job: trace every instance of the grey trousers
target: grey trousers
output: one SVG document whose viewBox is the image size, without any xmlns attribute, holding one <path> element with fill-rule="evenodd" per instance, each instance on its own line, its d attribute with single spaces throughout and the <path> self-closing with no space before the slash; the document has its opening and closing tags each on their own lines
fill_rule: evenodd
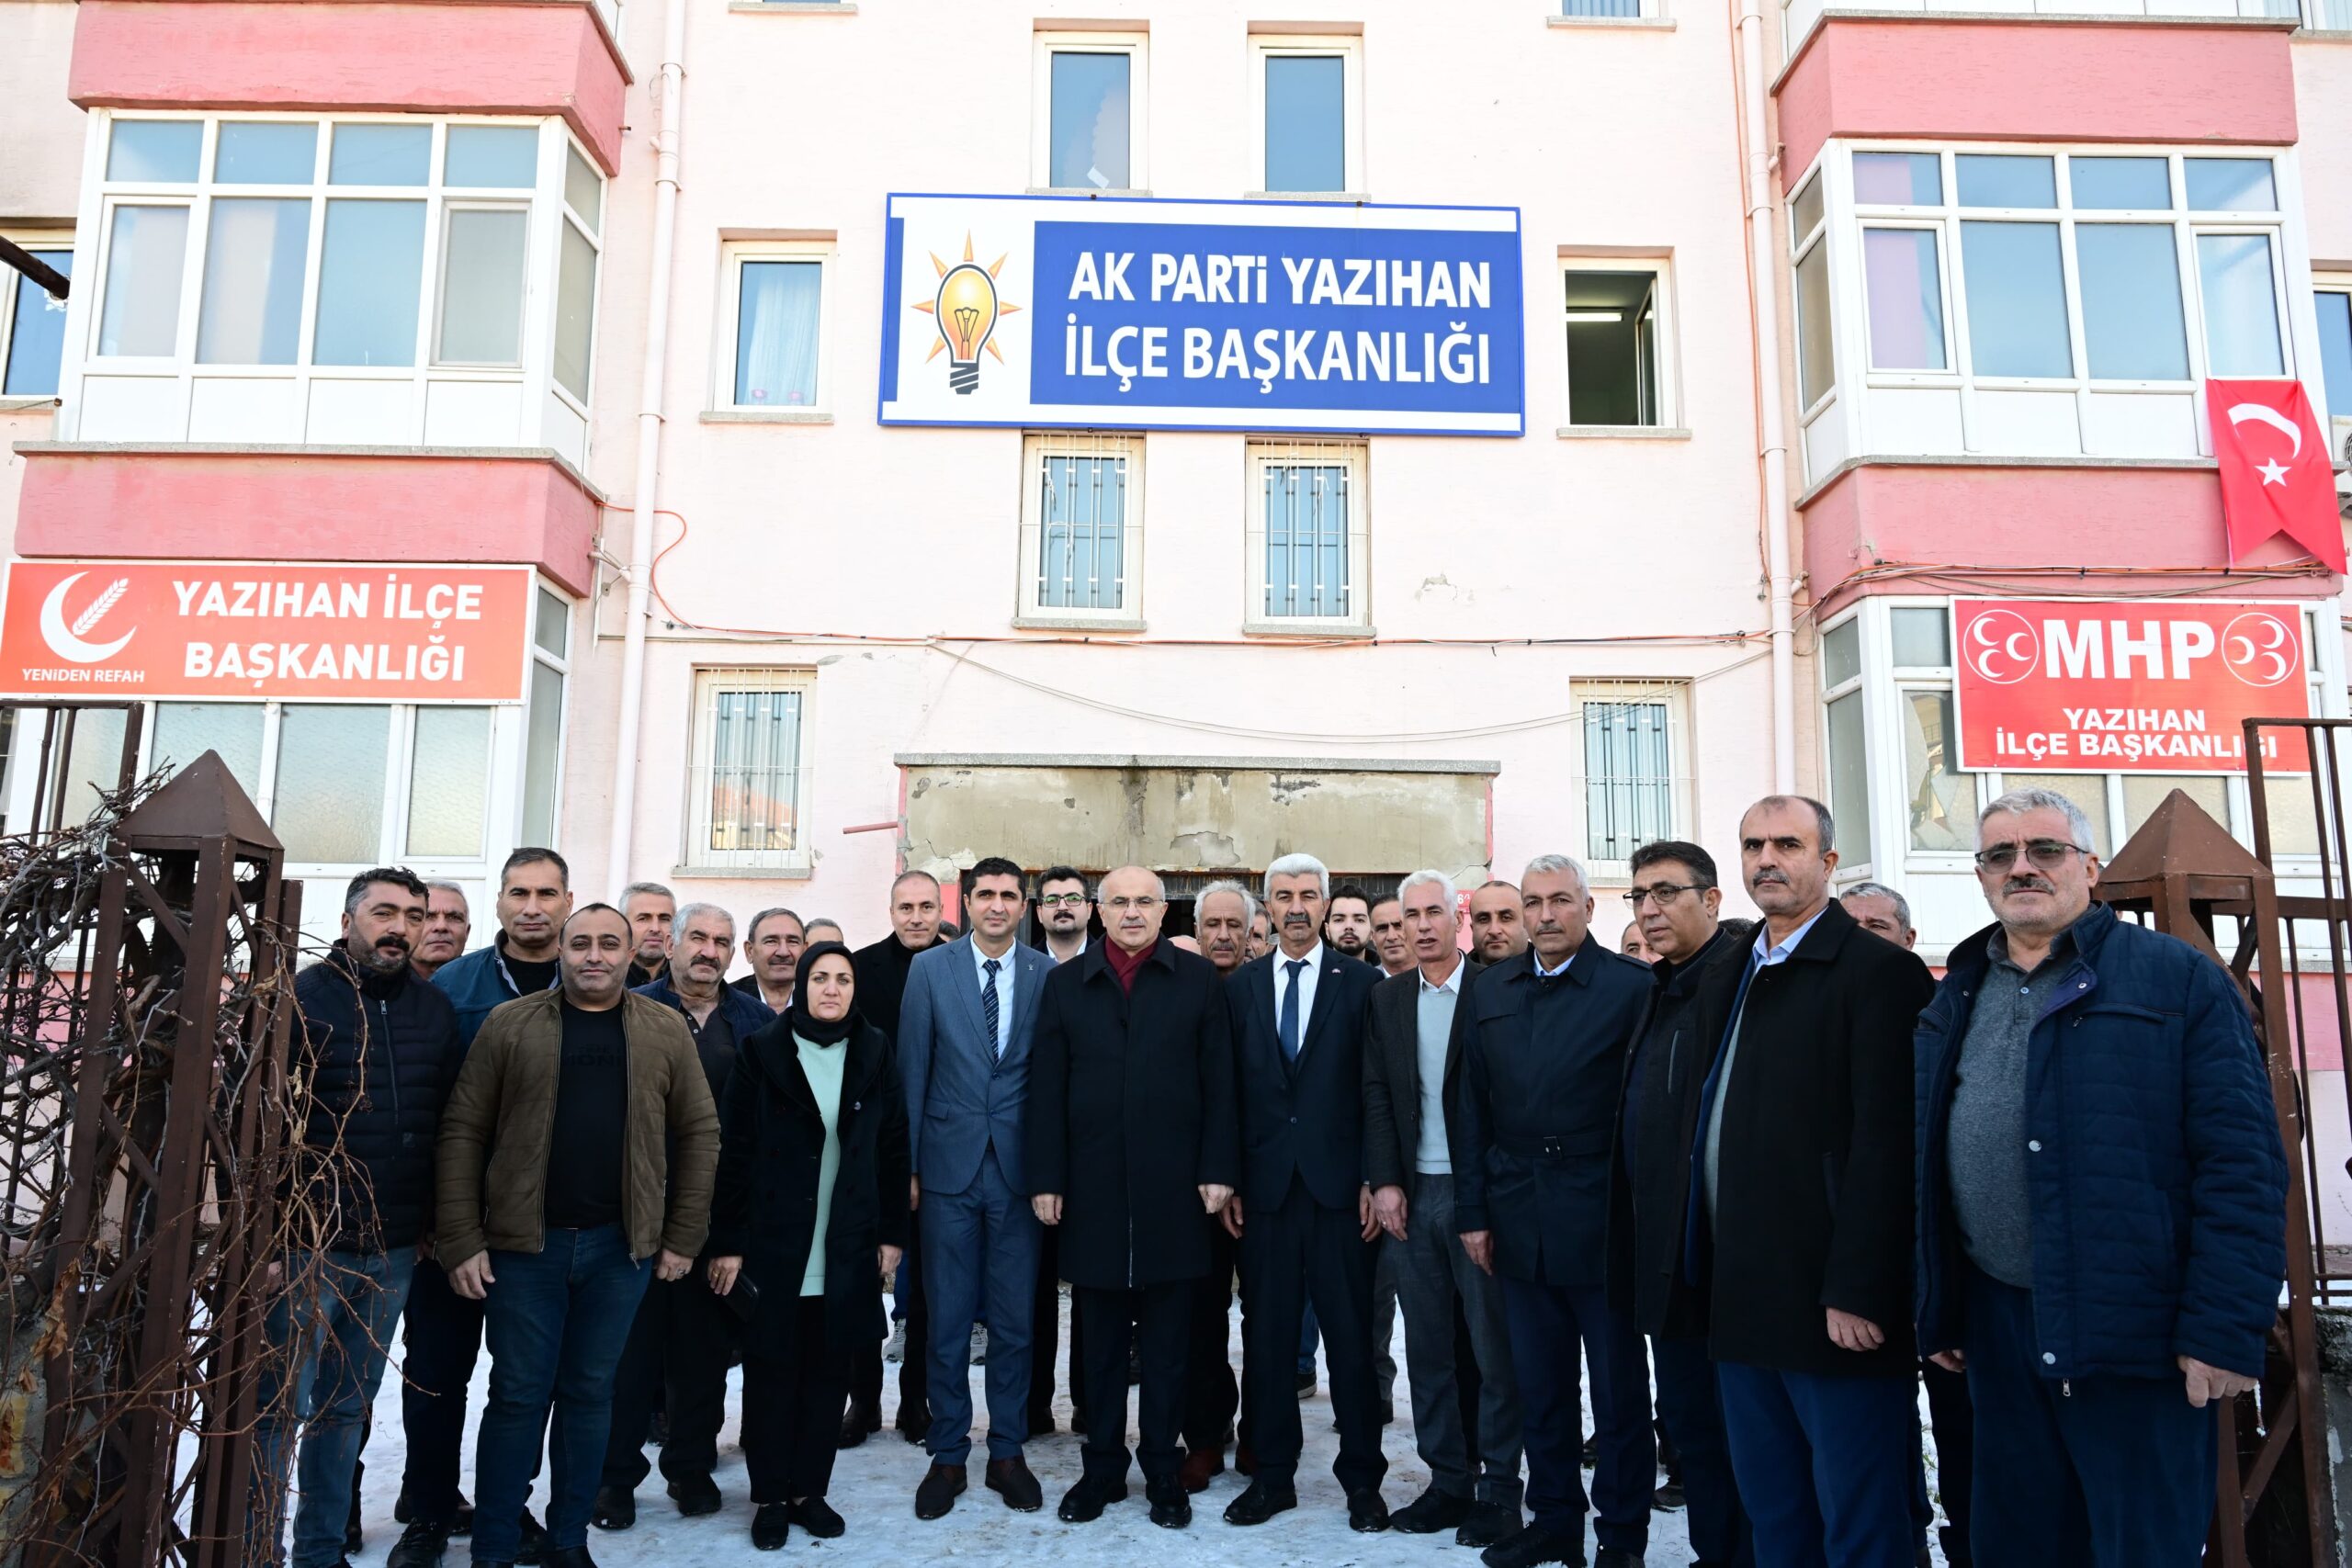
<svg viewBox="0 0 2352 1568">
<path fill-rule="evenodd" d="M 1411 1179 L 1405 1240 L 1387 1239 L 1383 1251 L 1390 1255 L 1406 1330 L 1407 1366 L 1419 1454 L 1430 1469 L 1434 1487 L 1443 1495 L 1518 1505 L 1521 1497 L 1521 1423 L 1499 1280 L 1487 1275 L 1469 1260 L 1455 1228 L 1453 1176 L 1416 1173 Z M 1454 1303 L 1459 1297 L 1481 1378 L 1478 1416 L 1481 1473 L 1473 1477 L 1460 1406 L 1455 1361 Z"/>
</svg>

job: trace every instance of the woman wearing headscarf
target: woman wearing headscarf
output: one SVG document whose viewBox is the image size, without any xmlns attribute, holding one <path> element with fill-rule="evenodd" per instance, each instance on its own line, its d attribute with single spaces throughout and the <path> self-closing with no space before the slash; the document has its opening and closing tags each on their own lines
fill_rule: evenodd
<svg viewBox="0 0 2352 1568">
<path fill-rule="evenodd" d="M 730 1298 L 745 1327 L 742 1441 L 750 1472 L 755 1548 L 779 1550 L 794 1524 L 820 1540 L 842 1535 L 844 1522 L 826 1503 L 854 1349 L 881 1337 L 876 1278 L 897 1268 L 908 1236 L 910 1187 L 907 1126 L 899 1074 L 886 1038 L 856 1012 L 854 966 L 846 945 L 827 941 L 804 951 L 786 1012 L 746 1038 L 722 1107 L 722 1150 L 713 1205 L 710 1276 L 714 1292 Z"/>
</svg>

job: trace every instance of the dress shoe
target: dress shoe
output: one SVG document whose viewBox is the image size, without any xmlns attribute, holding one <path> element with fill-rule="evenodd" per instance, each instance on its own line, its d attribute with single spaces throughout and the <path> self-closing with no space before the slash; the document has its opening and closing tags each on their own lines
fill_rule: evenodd
<svg viewBox="0 0 2352 1568">
<path fill-rule="evenodd" d="M 1565 1564 L 1576 1568 L 1583 1568 L 1585 1558 L 1581 1532 L 1572 1535 L 1531 1526 L 1506 1540 L 1488 1548 L 1480 1558 L 1486 1568 L 1535 1568 L 1542 1564 Z"/>
<path fill-rule="evenodd" d="M 844 1533 L 845 1525 L 842 1517 L 820 1496 L 787 1505 L 787 1518 L 813 1539 L 838 1539 Z"/>
<path fill-rule="evenodd" d="M 547 1552 L 545 1529 L 526 1506 L 518 1521 L 519 1543 L 515 1562 L 519 1568 L 553 1568 Z"/>
<path fill-rule="evenodd" d="M 904 1441 L 912 1446 L 921 1446 L 926 1438 L 932 1420 L 926 1405 L 910 1411 L 902 1406 L 895 1425 L 897 1430 Z"/>
<path fill-rule="evenodd" d="M 930 1520 L 943 1517 L 953 1508 L 956 1498 L 967 1489 L 967 1478 L 964 1465 L 933 1462 L 919 1486 L 915 1499 L 915 1513 L 919 1519 Z"/>
<path fill-rule="evenodd" d="M 1229 1505 L 1223 1516 L 1227 1523 L 1238 1526 L 1262 1525 L 1279 1514 L 1294 1509 L 1298 1506 L 1295 1488 L 1285 1485 L 1278 1488 L 1261 1482 L 1254 1483 Z"/>
<path fill-rule="evenodd" d="M 786 1544 L 789 1535 L 789 1506 L 782 1502 L 757 1506 L 752 1524 L 751 1534 L 753 1549 L 761 1551 L 778 1551 Z"/>
<path fill-rule="evenodd" d="M 1057 1509 L 1057 1517 L 1065 1522 L 1076 1524 L 1091 1522 L 1098 1519 L 1106 1507 L 1125 1499 L 1129 1492 L 1124 1479 L 1114 1481 L 1105 1478 L 1083 1476 L 1065 1495 Z"/>
<path fill-rule="evenodd" d="M 863 1445 L 868 1435 L 882 1429 L 878 1406 L 854 1398 L 849 1404 L 842 1422 L 837 1446 L 843 1450 Z"/>
<path fill-rule="evenodd" d="M 475 1512 L 473 1505 L 460 1493 L 448 1522 L 448 1532 L 455 1537 L 469 1537 L 472 1531 Z"/>
<path fill-rule="evenodd" d="M 392 1548 L 386 1561 L 386 1568 L 440 1568 L 451 1533 L 446 1526 L 433 1520 L 416 1519 L 409 1524 Z"/>
<path fill-rule="evenodd" d="M 1043 1501 L 1042 1488 L 1022 1457 L 1004 1460 L 990 1460 L 986 1468 L 984 1481 L 987 1487 L 1000 1495 L 1009 1507 L 1017 1512 L 1032 1512 L 1041 1508 Z"/>
<path fill-rule="evenodd" d="M 1455 1533 L 1455 1543 L 1462 1547 L 1483 1548 L 1494 1546 L 1517 1535 L 1523 1528 L 1518 1505 L 1491 1501 L 1482 1501 L 1475 1504 L 1466 1518 Z"/>
<path fill-rule="evenodd" d="M 1192 1522 L 1193 1511 L 1184 1487 L 1177 1477 L 1169 1474 L 1146 1483 L 1146 1496 L 1148 1503 L 1150 1523 L 1164 1529 L 1184 1529 Z"/>
<path fill-rule="evenodd" d="M 362 1523 L 361 1498 L 356 1472 L 365 1467 L 355 1466 L 355 1480 L 350 1510 L 347 1517 L 344 1541 L 344 1551 L 346 1557 L 362 1550 L 365 1539 Z"/>
<path fill-rule="evenodd" d="M 1389 1510 L 1377 1489 L 1365 1489 L 1349 1494 L 1348 1499 L 1348 1516 L 1351 1529 L 1359 1533 L 1380 1533 L 1387 1530 L 1391 1524 Z"/>
<path fill-rule="evenodd" d="M 599 1486 L 592 1507 L 591 1523 L 599 1529 L 616 1532 L 632 1529 L 637 1520 L 637 1507 L 634 1493 L 613 1485 Z"/>
<path fill-rule="evenodd" d="M 676 1504 L 681 1516 L 686 1517 L 703 1517 L 718 1512 L 723 1505 L 722 1495 L 715 1482 L 707 1474 L 670 1481 L 666 1490 Z"/>
<path fill-rule="evenodd" d="M 1654 1509 L 1657 1511 L 1678 1511 L 1686 1506 L 1685 1489 L 1679 1482 L 1668 1481 L 1657 1485 L 1654 1495 Z"/>
<path fill-rule="evenodd" d="M 1190 1450 L 1180 1466 L 1178 1476 L 1183 1491 L 1189 1494 L 1196 1494 L 1206 1490 L 1212 1479 L 1226 1470 L 1222 1448 Z"/>
<path fill-rule="evenodd" d="M 1312 1370 L 1299 1371 L 1296 1378 L 1296 1393 L 1298 1398 L 1304 1400 L 1312 1397 L 1317 1388 L 1317 1375 Z"/>
<path fill-rule="evenodd" d="M 1390 1524 L 1392 1529 L 1406 1534 L 1430 1534 L 1459 1527 L 1469 1517 L 1474 1505 L 1470 1498 L 1448 1495 L 1432 1486 L 1413 1502 L 1392 1515 Z"/>
<path fill-rule="evenodd" d="M 1584 1439 L 1580 1452 L 1580 1467 L 1588 1470 L 1597 1468 L 1599 1453 L 1598 1438 L 1597 1434 Z"/>
<path fill-rule="evenodd" d="M 1594 1561 L 1595 1568 L 1645 1568 L 1645 1554 L 1616 1548 L 1602 1547 L 1598 1550 Z"/>
</svg>

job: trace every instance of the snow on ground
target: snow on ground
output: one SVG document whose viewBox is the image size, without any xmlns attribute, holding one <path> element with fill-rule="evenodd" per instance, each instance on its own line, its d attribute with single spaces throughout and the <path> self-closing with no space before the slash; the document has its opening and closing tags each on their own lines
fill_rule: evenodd
<svg viewBox="0 0 2352 1568">
<path fill-rule="evenodd" d="M 971 1373 L 976 1423 L 970 1487 L 945 1519 L 917 1521 L 911 1499 L 929 1461 L 894 1431 L 897 1368 L 886 1368 L 883 1431 L 839 1457 L 828 1501 L 844 1517 L 848 1532 L 834 1541 L 816 1541 L 796 1529 L 784 1554 L 809 1553 L 841 1568 L 944 1562 L 973 1566 L 1068 1561 L 1141 1565 L 1330 1568 L 1421 1562 L 1467 1568 L 1477 1554 L 1453 1544 L 1451 1531 L 1432 1536 L 1357 1535 L 1346 1528 L 1344 1495 L 1329 1471 L 1338 1448 L 1326 1382 L 1300 1406 L 1306 1443 L 1297 1475 L 1300 1508 L 1246 1530 L 1224 1524 L 1221 1511 L 1248 1483 L 1229 1469 L 1193 1500 L 1194 1523 L 1183 1532 L 1157 1529 L 1147 1519 L 1139 1471 L 1130 1471 L 1130 1498 L 1089 1526 L 1065 1525 L 1053 1511 L 1080 1472 L 1080 1438 L 1069 1431 L 1067 1300 L 1054 1435 L 1030 1439 L 1026 1458 L 1046 1492 L 1043 1510 L 1016 1515 L 982 1484 L 986 1413 L 982 1369 Z M 751 1548 L 748 1481 L 738 1438 L 741 1371 L 733 1373 L 716 1477 L 727 1505 L 717 1516 L 684 1520 L 665 1494 L 658 1469 L 639 1490 L 639 1523 L 626 1533 L 590 1530 L 589 1551 L 605 1568 L 707 1568 L 783 1560 Z M 404 1448 L 396 1362 L 377 1400 L 363 1503 L 367 1540 L 355 1563 L 379 1565 L 400 1532 L 391 1517 Z M 1414 1449 L 1400 1319 L 1394 1351 L 1399 1365 L 1396 1421 L 1383 1432 L 1389 1470 L 1382 1491 L 1393 1510 L 1420 1495 L 1430 1477 Z M 1647 1562 L 1655 1568 L 1678 1568 L 1691 1562 L 1682 1512 L 1653 1512 Z M 486 1352 L 473 1381 L 464 1465 L 470 1479 L 474 1432 L 488 1382 Z M 452 1542 L 446 1568 L 464 1568 L 466 1540 Z M 544 1470 L 532 1504 L 543 1515 L 548 1483 Z M 1230 1357 L 1239 1365 L 1238 1316 Z M 1128 1445 L 1135 1443 L 1131 1393 Z"/>
</svg>

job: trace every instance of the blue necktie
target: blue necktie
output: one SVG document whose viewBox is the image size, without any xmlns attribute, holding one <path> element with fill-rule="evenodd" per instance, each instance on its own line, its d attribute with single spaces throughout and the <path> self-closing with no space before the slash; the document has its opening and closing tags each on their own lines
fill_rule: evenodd
<svg viewBox="0 0 2352 1568">
<path fill-rule="evenodd" d="M 1300 977 L 1307 961 L 1295 960 L 1284 963 L 1288 976 L 1279 1017 L 1280 1043 L 1287 1060 L 1295 1063 L 1300 1049 Z"/>
<path fill-rule="evenodd" d="M 992 1052 L 1001 1061 L 1002 1047 L 1000 1032 L 1001 1019 L 1001 1002 L 997 981 L 1001 961 L 990 959 L 983 963 L 987 976 L 983 996 L 985 1019 Z"/>
</svg>

